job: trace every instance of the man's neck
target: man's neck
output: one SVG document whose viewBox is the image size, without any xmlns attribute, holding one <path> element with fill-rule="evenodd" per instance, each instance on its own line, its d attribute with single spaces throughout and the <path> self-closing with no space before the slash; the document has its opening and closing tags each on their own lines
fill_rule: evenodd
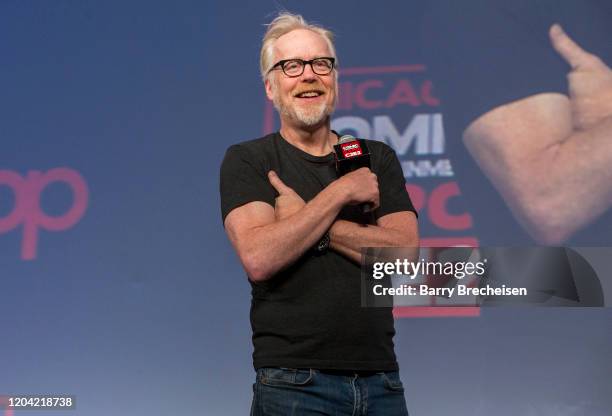
<svg viewBox="0 0 612 416">
<path fill-rule="evenodd" d="M 291 144 L 301 150 L 314 156 L 323 156 L 333 152 L 333 146 L 337 141 L 337 135 L 331 131 L 330 123 L 327 121 L 320 126 L 309 129 L 294 128 L 293 126 L 283 125 L 280 130 L 281 136 Z"/>
</svg>

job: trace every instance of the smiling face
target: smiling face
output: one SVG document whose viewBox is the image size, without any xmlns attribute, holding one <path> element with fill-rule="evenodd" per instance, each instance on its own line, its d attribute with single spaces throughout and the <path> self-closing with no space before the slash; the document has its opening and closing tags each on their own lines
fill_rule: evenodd
<svg viewBox="0 0 612 416">
<path fill-rule="evenodd" d="M 337 74 L 334 69 L 329 75 L 318 75 L 313 72 L 310 65 L 306 65 L 303 74 L 294 78 L 286 76 L 280 68 L 271 72 L 265 82 L 267 97 L 272 100 L 280 115 L 282 126 L 293 126 L 299 128 L 312 128 L 328 122 L 330 116 L 334 109 L 337 95 Z M 278 38 L 274 44 L 274 63 L 287 59 L 298 58 L 306 61 L 320 57 L 329 57 L 333 55 L 325 38 L 317 33 L 306 29 L 296 29 Z"/>
</svg>

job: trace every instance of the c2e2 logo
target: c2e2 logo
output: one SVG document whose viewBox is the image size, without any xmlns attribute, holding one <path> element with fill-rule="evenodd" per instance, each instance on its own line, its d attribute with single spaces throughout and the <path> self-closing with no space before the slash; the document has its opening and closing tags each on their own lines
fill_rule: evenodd
<svg viewBox="0 0 612 416">
<path fill-rule="evenodd" d="M 16 172 L 8 170 L 0 170 L 0 187 L 7 187 L 14 193 L 14 202 L 13 209 L 6 215 L 0 218 L 0 234 L 8 232 L 23 224 L 23 234 L 21 248 L 21 259 L 26 260 L 34 260 L 37 254 L 38 232 L 39 227 L 48 231 L 63 231 L 73 226 L 83 217 L 88 205 L 89 192 L 86 182 L 78 172 L 70 168 L 60 167 L 44 172 L 33 170 L 28 171 L 25 177 Z M 67 184 L 71 189 L 73 197 L 72 205 L 64 214 L 57 216 L 47 215 L 40 206 L 40 196 L 44 189 L 51 184 L 56 182 Z"/>
</svg>

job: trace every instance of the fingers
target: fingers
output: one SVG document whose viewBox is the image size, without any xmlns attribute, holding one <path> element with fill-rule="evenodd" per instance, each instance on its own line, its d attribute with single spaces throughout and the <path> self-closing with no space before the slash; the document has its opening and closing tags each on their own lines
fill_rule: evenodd
<svg viewBox="0 0 612 416">
<path fill-rule="evenodd" d="M 378 181 L 377 176 L 374 174 L 373 173 L 374 176 L 376 192 L 374 200 L 371 202 L 373 202 L 372 206 L 373 204 L 372 210 L 377 209 L 380 205 L 380 193 Z"/>
<path fill-rule="evenodd" d="M 591 64 L 593 60 L 593 56 L 582 48 L 566 34 L 560 25 L 555 23 L 551 27 L 549 31 L 549 35 L 553 48 L 560 54 L 562 58 L 566 60 L 570 66 L 574 69 Z"/>
<path fill-rule="evenodd" d="M 373 211 L 377 209 L 380 205 L 380 196 L 378 195 L 374 198 L 368 203 L 369 207 L 368 206 L 369 211 Z"/>
<path fill-rule="evenodd" d="M 349 173 L 342 178 L 342 180 L 347 180 L 347 188 L 351 190 L 351 200 L 350 204 L 367 204 L 369 209 L 372 210 L 376 209 L 380 204 L 380 199 L 377 175 L 368 168 L 366 166 Z"/>
<path fill-rule="evenodd" d="M 271 170 L 271 171 L 268 172 L 268 177 L 271 184 L 276 190 L 280 195 L 285 194 L 293 192 L 293 189 L 289 187 L 285 184 L 282 181 L 275 172 Z"/>
</svg>

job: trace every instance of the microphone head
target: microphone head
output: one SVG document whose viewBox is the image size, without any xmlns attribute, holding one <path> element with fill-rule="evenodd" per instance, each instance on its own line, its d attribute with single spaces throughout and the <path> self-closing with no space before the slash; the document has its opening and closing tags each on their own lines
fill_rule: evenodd
<svg viewBox="0 0 612 416">
<path fill-rule="evenodd" d="M 347 143 L 345 142 L 355 141 L 356 139 L 354 136 L 350 135 L 346 134 L 348 135 L 344 135 L 339 138 L 338 144 Z"/>
<path fill-rule="evenodd" d="M 351 135 L 344 135 L 339 138 L 338 144 L 334 145 L 334 151 L 336 163 L 336 170 L 340 176 L 357 169 L 361 167 L 370 167 L 370 155 L 366 141 L 363 139 L 358 139 Z"/>
</svg>

